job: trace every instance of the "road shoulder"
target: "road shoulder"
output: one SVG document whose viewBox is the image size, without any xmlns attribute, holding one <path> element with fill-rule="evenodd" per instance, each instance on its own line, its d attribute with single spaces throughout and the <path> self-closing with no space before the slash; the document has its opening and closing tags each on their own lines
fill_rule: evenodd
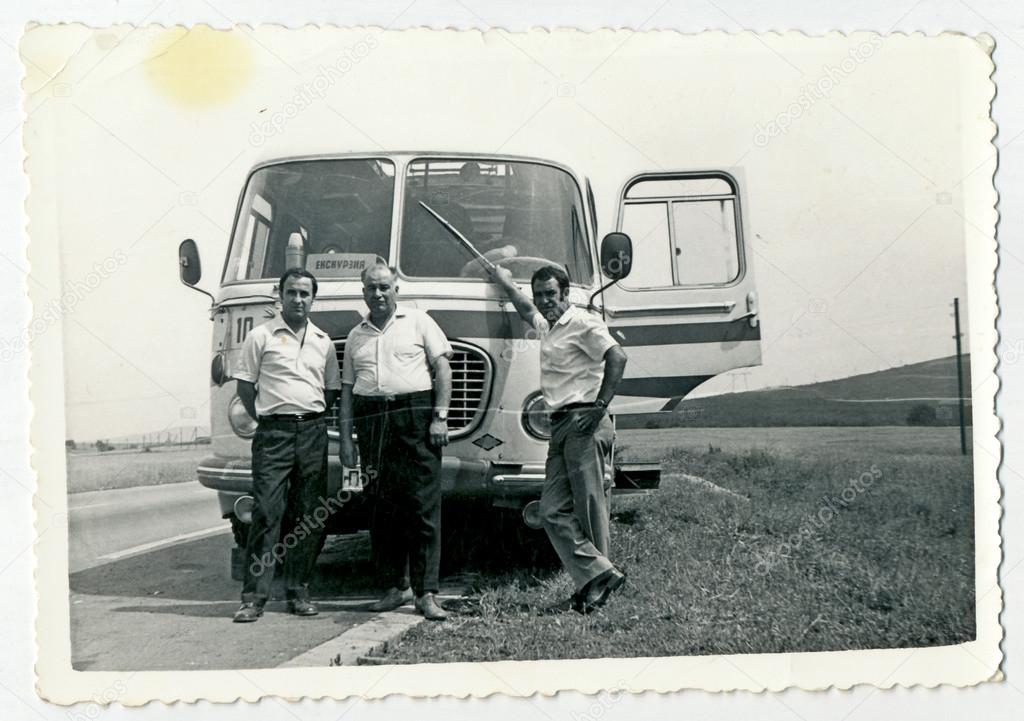
<svg viewBox="0 0 1024 721">
<path fill-rule="evenodd" d="M 301 654 L 280 665 L 281 668 L 320 666 L 348 666 L 357 665 L 360 658 L 370 656 L 380 651 L 386 643 L 400 636 L 424 620 L 410 608 L 402 608 L 395 611 L 380 614 Z"/>
</svg>

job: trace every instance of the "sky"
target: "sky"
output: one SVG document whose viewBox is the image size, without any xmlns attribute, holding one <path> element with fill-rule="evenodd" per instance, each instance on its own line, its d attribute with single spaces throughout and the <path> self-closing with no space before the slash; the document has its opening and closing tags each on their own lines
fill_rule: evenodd
<svg viewBox="0 0 1024 721">
<path fill-rule="evenodd" d="M 209 291 L 220 273 L 237 198 L 248 169 L 260 159 L 312 150 L 436 149 L 521 154 L 550 158 L 579 169 L 593 180 L 603 229 L 611 226 L 621 183 L 639 171 L 739 167 L 745 177 L 747 220 L 762 321 L 763 365 L 719 377 L 700 387 L 699 394 L 809 383 L 953 354 L 952 298 L 961 297 L 966 349 L 970 346 L 966 248 L 988 242 L 977 218 L 979 173 L 990 154 L 984 52 L 968 38 L 829 37 L 599 33 L 463 34 L 449 38 L 423 31 L 388 33 L 375 29 L 311 31 L 154 28 L 101 30 L 64 26 L 30 31 L 25 38 L 30 235 L 33 243 L 59 244 L 60 287 L 35 287 L 33 333 L 63 333 L 67 436 L 90 439 L 206 422 L 211 325 L 206 298 L 179 285 L 176 263 L 177 243 L 189 236 L 199 243 Z M 986 291 L 984 273 L 970 292 Z"/>
</svg>

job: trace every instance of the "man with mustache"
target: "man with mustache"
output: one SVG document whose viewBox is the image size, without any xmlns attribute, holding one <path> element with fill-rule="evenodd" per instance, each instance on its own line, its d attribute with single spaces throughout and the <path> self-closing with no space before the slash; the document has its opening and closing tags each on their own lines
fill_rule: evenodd
<svg viewBox="0 0 1024 721">
<path fill-rule="evenodd" d="M 314 511 L 319 498 L 326 494 L 327 464 L 327 431 L 324 413 L 336 403 L 341 384 L 336 353 L 330 337 L 308 319 L 317 290 L 317 280 L 309 271 L 293 268 L 285 272 L 279 282 L 281 314 L 251 331 L 245 339 L 238 368 L 234 371 L 238 394 L 248 414 L 259 422 L 252 442 L 253 516 L 248 536 L 242 603 L 233 618 L 234 622 L 257 622 L 269 597 L 277 557 L 284 553 L 285 586 L 289 612 L 299 616 L 315 616 L 319 611 L 309 598 L 309 584 L 323 537 L 323 529 L 313 532 L 294 532 L 295 547 L 280 543 Z"/>
</svg>

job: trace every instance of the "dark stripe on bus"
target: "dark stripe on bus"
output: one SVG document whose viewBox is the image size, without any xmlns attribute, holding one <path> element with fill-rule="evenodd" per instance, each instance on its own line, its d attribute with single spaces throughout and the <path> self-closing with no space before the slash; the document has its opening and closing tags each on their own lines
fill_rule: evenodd
<svg viewBox="0 0 1024 721">
<path fill-rule="evenodd" d="M 530 327 L 514 312 L 490 311 L 432 310 L 426 311 L 445 332 L 449 338 L 478 338 L 523 339 Z"/>
<path fill-rule="evenodd" d="M 683 398 L 698 386 L 714 376 L 675 376 L 667 377 L 629 378 L 622 380 L 617 390 L 617 396 L 629 396 L 659 398 Z M 668 404 L 661 410 L 668 410 Z"/>
<path fill-rule="evenodd" d="M 684 323 L 672 325 L 660 325 L 608 326 L 612 334 L 623 346 L 647 346 L 701 343 L 733 343 L 745 341 L 757 341 L 761 339 L 760 324 L 752 328 L 747 319 L 726 322 Z"/>
<path fill-rule="evenodd" d="M 661 412 L 665 412 L 672 411 L 682 402 L 683 398 L 680 396 L 676 396 L 671 398 L 659 409 Z"/>
<path fill-rule="evenodd" d="M 684 323 L 664 325 L 622 325 L 609 327 L 612 334 L 624 347 L 674 345 L 698 343 L 730 343 L 761 340 L 760 325 L 752 328 L 746 318 L 730 322 Z M 450 339 L 469 338 L 524 339 L 528 327 L 514 312 L 467 310 L 427 310 Z M 311 315 L 314 323 L 335 339 L 343 339 L 354 326 L 362 320 L 363 315 L 355 311 L 314 311 Z"/>
<path fill-rule="evenodd" d="M 311 311 L 311 321 L 322 330 L 327 333 L 330 338 L 337 340 L 342 340 L 346 338 L 350 330 L 363 320 L 363 315 L 355 311 L 344 310 L 346 311 L 327 311 L 323 312 Z"/>
</svg>

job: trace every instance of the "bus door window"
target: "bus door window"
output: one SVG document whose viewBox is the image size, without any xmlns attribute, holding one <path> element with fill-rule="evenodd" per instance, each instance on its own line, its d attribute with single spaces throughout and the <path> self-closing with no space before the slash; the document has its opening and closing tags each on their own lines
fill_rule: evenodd
<svg viewBox="0 0 1024 721">
<path fill-rule="evenodd" d="M 735 192 L 728 182 L 720 178 L 666 178 L 645 178 L 630 186 L 623 201 L 622 230 L 633 238 L 634 264 L 632 273 L 621 284 L 627 289 L 646 289 L 684 286 L 726 285 L 739 278 L 741 267 L 737 226 Z"/>
</svg>

